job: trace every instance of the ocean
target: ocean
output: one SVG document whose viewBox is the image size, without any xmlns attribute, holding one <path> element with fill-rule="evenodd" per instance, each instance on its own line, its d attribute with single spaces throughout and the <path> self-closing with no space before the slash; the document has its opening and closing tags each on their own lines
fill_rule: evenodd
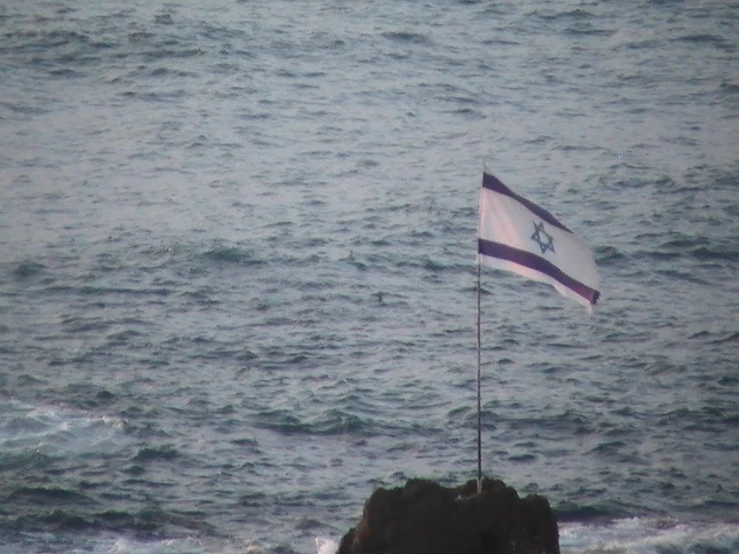
<svg viewBox="0 0 739 554">
<path fill-rule="evenodd" d="M 722 0 L 516 1 L 175 0 L 155 1 L 32 0 L 0 3 L 0 553 L 101 554 L 328 554 L 359 517 L 374 488 L 400 486 L 414 476 L 454 485 L 476 478 L 476 264 L 478 200 L 484 167 L 520 194 L 550 210 L 592 247 L 601 276 L 601 300 L 591 314 L 545 285 L 486 268 L 482 271 L 482 470 L 525 493 L 545 495 L 557 515 L 563 554 L 728 554 L 739 550 L 739 3 Z"/>
</svg>

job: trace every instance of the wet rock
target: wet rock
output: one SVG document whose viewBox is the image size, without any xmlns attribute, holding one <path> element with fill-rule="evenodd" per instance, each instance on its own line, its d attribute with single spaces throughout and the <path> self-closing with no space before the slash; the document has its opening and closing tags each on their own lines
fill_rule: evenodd
<svg viewBox="0 0 739 554">
<path fill-rule="evenodd" d="M 546 499 L 536 494 L 521 499 L 513 488 L 506 486 L 502 481 L 483 479 L 482 491 L 477 493 L 477 482 L 473 480 L 459 487 L 447 488 L 431 480 L 411 479 L 404 486 L 392 489 L 377 489 L 366 502 L 363 515 L 358 525 L 347 533 L 341 540 L 337 554 L 559 554 L 558 530 L 555 518 Z"/>
</svg>

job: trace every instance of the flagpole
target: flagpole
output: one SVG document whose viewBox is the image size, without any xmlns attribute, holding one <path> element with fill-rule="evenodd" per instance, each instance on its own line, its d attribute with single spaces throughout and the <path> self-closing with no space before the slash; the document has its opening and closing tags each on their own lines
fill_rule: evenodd
<svg viewBox="0 0 739 554">
<path fill-rule="evenodd" d="M 481 264 L 478 254 L 477 273 L 477 464 L 478 468 L 477 477 L 477 490 L 479 494 L 482 489 L 482 457 L 481 434 Z"/>
</svg>

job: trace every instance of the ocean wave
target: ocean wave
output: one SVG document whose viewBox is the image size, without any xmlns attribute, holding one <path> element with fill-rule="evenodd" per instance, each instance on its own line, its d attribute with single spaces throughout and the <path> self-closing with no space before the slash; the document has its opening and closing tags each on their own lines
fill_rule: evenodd
<svg viewBox="0 0 739 554">
<path fill-rule="evenodd" d="M 264 410 L 256 414 L 255 421 L 257 426 L 287 435 L 301 434 L 310 435 L 339 435 L 372 436 L 381 431 L 374 421 L 332 407 L 319 415 L 310 417 L 301 416 L 291 411 L 280 409 Z"/>
<path fill-rule="evenodd" d="M 264 264 L 266 262 L 258 256 L 253 249 L 234 246 L 222 246 L 220 247 L 214 247 L 203 252 L 202 255 L 205 259 L 217 262 L 221 262 L 230 263 L 247 266 L 255 266 Z"/>
<path fill-rule="evenodd" d="M 685 42 L 696 45 L 708 45 L 716 47 L 726 51 L 733 51 L 735 48 L 735 44 L 718 34 L 708 33 L 688 33 L 672 40 L 675 41 Z"/>
<path fill-rule="evenodd" d="M 69 506 L 70 505 L 93 505 L 99 503 L 91 497 L 72 490 L 56 487 L 32 487 L 26 486 L 11 491 L 5 499 L 19 506 L 30 505 L 37 505 L 47 507 L 55 505 Z"/>
<path fill-rule="evenodd" d="M 145 537 L 156 538 L 162 534 L 166 534 L 172 537 L 185 537 L 195 533 L 207 536 L 216 534 L 214 528 L 202 517 L 206 514 L 195 511 L 186 512 L 166 511 L 156 508 L 146 508 L 136 511 L 124 511 L 111 509 L 97 510 L 68 504 L 63 507 L 55 507 L 46 504 L 42 506 L 21 508 L 16 515 L 0 520 L 0 528 L 10 533 L 47 532 L 105 532 L 128 533 L 136 537 Z"/>
<path fill-rule="evenodd" d="M 690 236 L 684 235 L 665 240 L 651 249 L 639 249 L 634 251 L 632 255 L 636 258 L 650 258 L 656 260 L 668 260 L 676 258 L 687 258 L 699 262 L 736 262 L 739 258 L 739 245 L 729 242 L 724 239 L 714 239 L 704 236 Z M 639 237 L 643 239 L 648 237 Z"/>
<path fill-rule="evenodd" d="M 145 447 L 139 450 L 133 459 L 134 462 L 144 463 L 161 460 L 166 461 L 170 461 L 175 459 L 180 456 L 179 450 L 172 445 L 162 445 L 164 446 L 150 447 Z"/>
<path fill-rule="evenodd" d="M 430 39 L 424 34 L 407 31 L 388 31 L 382 33 L 382 36 L 392 41 L 411 44 L 426 44 L 430 42 Z"/>
</svg>

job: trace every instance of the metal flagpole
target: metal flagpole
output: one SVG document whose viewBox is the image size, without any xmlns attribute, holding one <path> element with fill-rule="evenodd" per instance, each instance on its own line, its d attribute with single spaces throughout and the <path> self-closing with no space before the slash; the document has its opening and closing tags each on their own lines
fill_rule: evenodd
<svg viewBox="0 0 739 554">
<path fill-rule="evenodd" d="M 481 265 L 478 253 L 477 268 L 477 460 L 478 466 L 477 489 L 479 494 L 482 489 L 482 457 L 481 434 Z"/>
</svg>

